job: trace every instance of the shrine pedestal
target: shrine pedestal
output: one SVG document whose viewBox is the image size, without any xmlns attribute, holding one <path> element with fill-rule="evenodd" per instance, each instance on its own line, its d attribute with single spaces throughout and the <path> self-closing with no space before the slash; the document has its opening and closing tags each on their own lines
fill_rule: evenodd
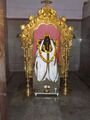
<svg viewBox="0 0 90 120">
<path fill-rule="evenodd" d="M 50 80 L 40 81 L 40 82 L 34 79 L 33 80 L 33 87 L 35 96 L 58 96 L 59 95 L 60 85 L 60 80 L 59 80 L 56 82 L 48 81 Z"/>
</svg>

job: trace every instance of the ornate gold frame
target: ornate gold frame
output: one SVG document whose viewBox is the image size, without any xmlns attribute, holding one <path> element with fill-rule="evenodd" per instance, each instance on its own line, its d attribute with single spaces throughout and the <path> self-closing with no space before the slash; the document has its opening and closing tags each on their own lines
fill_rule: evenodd
<svg viewBox="0 0 90 120">
<path fill-rule="evenodd" d="M 72 45 L 73 32 L 73 28 L 70 26 L 69 28 L 66 23 L 66 18 L 64 17 L 58 18 L 57 15 L 56 11 L 48 5 L 43 7 L 38 11 L 37 16 L 30 16 L 29 19 L 28 23 L 23 25 L 21 25 L 21 30 L 22 30 L 20 35 L 21 43 L 21 47 L 23 48 L 24 52 L 24 69 L 26 74 L 27 82 L 27 95 L 28 97 L 30 93 L 29 92 L 29 79 L 33 77 L 33 34 L 36 29 L 42 24 L 47 24 L 45 25 L 51 24 L 55 26 L 58 30 L 59 31 L 61 36 L 60 40 L 61 42 L 60 41 L 61 50 L 60 67 L 60 75 L 64 78 L 65 82 L 64 89 L 64 94 L 67 94 L 67 81 L 69 65 L 69 59 L 70 49 Z"/>
</svg>

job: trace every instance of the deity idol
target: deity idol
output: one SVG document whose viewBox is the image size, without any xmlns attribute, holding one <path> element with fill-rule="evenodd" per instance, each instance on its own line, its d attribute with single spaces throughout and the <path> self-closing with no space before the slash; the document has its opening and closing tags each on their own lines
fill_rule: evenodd
<svg viewBox="0 0 90 120">
<path fill-rule="evenodd" d="M 34 68 L 35 74 L 37 81 L 43 81 L 48 80 L 53 82 L 57 82 L 59 79 L 58 63 L 57 61 L 56 54 L 56 43 L 52 38 L 51 40 L 49 36 L 45 36 L 45 38 L 39 41 L 37 45 L 37 48 L 36 55 Z"/>
</svg>

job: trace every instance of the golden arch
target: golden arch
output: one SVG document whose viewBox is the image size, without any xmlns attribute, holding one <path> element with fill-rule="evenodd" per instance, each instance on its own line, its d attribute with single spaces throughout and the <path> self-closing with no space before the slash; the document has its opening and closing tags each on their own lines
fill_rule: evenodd
<svg viewBox="0 0 90 120">
<path fill-rule="evenodd" d="M 64 17 L 58 18 L 57 15 L 56 11 L 52 8 L 49 6 L 44 6 L 46 7 L 42 7 L 38 12 L 36 16 L 30 16 L 27 24 L 21 25 L 21 32 L 20 36 L 21 40 L 21 45 L 24 51 L 24 69 L 26 74 L 26 78 L 28 79 L 34 77 L 32 76 L 33 70 L 33 34 L 36 29 L 38 29 L 38 27 L 42 24 L 47 24 L 45 25 L 51 24 L 57 28 L 61 35 L 60 42 L 61 49 L 61 53 L 60 70 L 60 75 L 65 79 L 63 80 L 67 80 L 69 67 L 69 57 L 70 49 L 72 45 L 73 32 L 73 28 L 70 26 L 69 28 L 66 23 L 66 18 Z"/>
</svg>

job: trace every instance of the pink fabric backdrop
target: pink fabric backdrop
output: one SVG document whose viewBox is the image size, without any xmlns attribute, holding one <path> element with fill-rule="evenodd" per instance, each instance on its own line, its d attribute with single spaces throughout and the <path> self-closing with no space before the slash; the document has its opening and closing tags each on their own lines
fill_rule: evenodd
<svg viewBox="0 0 90 120">
<path fill-rule="evenodd" d="M 45 35 L 49 35 L 50 37 L 50 39 L 56 40 L 58 44 L 57 52 L 55 53 L 57 53 L 56 56 L 59 62 L 60 62 L 60 33 L 57 29 L 56 27 L 55 29 L 55 26 L 51 24 L 47 25 L 45 24 L 43 24 L 39 26 L 39 28 L 34 31 L 34 56 L 36 54 L 37 46 L 37 41 L 41 39 L 44 39 Z"/>
</svg>

